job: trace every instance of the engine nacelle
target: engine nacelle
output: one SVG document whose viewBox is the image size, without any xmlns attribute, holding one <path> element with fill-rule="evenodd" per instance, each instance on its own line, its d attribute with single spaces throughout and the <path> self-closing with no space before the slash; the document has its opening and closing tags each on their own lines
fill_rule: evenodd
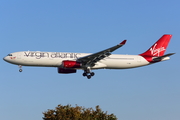
<svg viewBox="0 0 180 120">
<path fill-rule="evenodd" d="M 62 61 L 62 66 L 65 68 L 81 68 L 82 64 L 80 62 L 74 61 L 64 60 L 66 61 Z"/>
<path fill-rule="evenodd" d="M 76 73 L 77 70 L 75 69 L 70 69 L 58 68 L 58 73 L 59 73 L 65 74 Z"/>
</svg>

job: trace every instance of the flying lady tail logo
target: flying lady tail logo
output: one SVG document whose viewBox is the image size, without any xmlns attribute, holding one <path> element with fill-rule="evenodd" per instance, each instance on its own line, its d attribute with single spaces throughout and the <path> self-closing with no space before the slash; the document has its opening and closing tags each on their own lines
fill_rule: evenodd
<svg viewBox="0 0 180 120">
<path fill-rule="evenodd" d="M 162 47 L 156 48 L 157 44 L 157 42 L 151 49 L 150 47 L 151 55 L 154 56 L 160 56 L 160 53 L 166 50 L 164 47 Z"/>
<path fill-rule="evenodd" d="M 172 36 L 173 35 L 163 35 L 158 41 L 145 52 L 139 55 L 143 56 L 156 57 L 163 56 L 165 52 L 169 42 Z"/>
</svg>

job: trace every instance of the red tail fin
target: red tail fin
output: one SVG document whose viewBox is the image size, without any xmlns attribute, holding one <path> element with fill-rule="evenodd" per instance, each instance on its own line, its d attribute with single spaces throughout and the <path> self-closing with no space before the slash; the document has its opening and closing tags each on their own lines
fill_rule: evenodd
<svg viewBox="0 0 180 120">
<path fill-rule="evenodd" d="M 139 55 L 144 56 L 149 56 L 154 57 L 157 56 L 155 57 L 159 56 L 157 57 L 162 56 L 163 56 L 165 52 L 169 42 L 172 36 L 173 35 L 170 35 L 166 34 L 168 35 L 163 35 L 156 43 L 145 52 Z"/>
</svg>

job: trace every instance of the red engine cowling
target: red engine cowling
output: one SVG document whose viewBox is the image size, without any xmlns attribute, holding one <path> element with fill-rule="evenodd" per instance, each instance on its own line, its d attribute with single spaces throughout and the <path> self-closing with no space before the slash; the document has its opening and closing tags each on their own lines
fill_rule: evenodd
<svg viewBox="0 0 180 120">
<path fill-rule="evenodd" d="M 73 61 L 66 60 L 62 62 L 62 66 L 65 68 L 81 68 L 81 66 L 82 66 L 80 62 L 74 61 Z"/>
<path fill-rule="evenodd" d="M 76 73 L 76 69 L 70 69 L 58 68 L 58 73 L 60 73 L 65 74 Z"/>
</svg>

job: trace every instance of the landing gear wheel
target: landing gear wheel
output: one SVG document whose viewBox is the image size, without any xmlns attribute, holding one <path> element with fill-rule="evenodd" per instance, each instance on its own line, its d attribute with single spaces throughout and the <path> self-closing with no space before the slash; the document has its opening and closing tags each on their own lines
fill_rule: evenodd
<svg viewBox="0 0 180 120">
<path fill-rule="evenodd" d="M 22 69 L 19 69 L 19 72 L 22 72 Z"/>
<path fill-rule="evenodd" d="M 87 78 L 90 79 L 91 77 L 91 75 L 87 75 Z"/>
<path fill-rule="evenodd" d="M 93 76 L 96 74 L 93 72 L 91 72 L 90 75 Z"/>
<path fill-rule="evenodd" d="M 86 75 L 87 77 L 87 73 L 83 73 L 84 78 Z"/>
</svg>

